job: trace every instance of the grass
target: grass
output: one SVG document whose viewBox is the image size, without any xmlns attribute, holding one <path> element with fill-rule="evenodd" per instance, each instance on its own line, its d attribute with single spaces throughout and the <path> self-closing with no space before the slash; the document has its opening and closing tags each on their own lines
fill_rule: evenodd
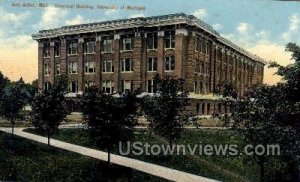
<svg viewBox="0 0 300 182">
<path fill-rule="evenodd" d="M 12 138 L 11 135 L 0 132 L 0 181 L 118 181 L 122 182 L 133 181 L 167 181 L 154 176 L 153 176 L 128 168 L 123 167 L 116 165 L 112 165 L 108 166 L 105 162 L 94 159 L 59 149 L 50 147 L 17 137 Z"/>
<path fill-rule="evenodd" d="M 168 156 L 160 155 L 156 156 L 150 155 L 144 155 L 138 156 L 130 154 L 128 157 L 134 158 L 175 169 L 184 171 L 214 179 L 225 181 L 259 181 L 259 173 L 258 167 L 254 165 L 248 165 L 243 162 L 244 160 L 243 156 L 228 156 L 230 155 L 222 156 L 214 155 L 210 156 L 188 155 L 178 155 Z M 233 131 L 227 130 L 205 129 L 188 129 L 183 134 L 182 138 L 176 143 L 181 144 L 199 144 L 200 141 L 203 144 L 241 144 L 242 142 L 240 138 L 234 135 Z M 104 150 L 103 148 L 99 148 L 93 145 L 93 143 L 89 140 L 89 136 L 87 130 L 81 129 L 61 129 L 58 135 L 53 136 L 53 138 L 79 145 Z M 165 140 L 155 135 L 150 134 L 145 130 L 137 130 L 135 133 L 134 141 L 139 141 L 143 143 L 147 142 L 150 144 L 166 144 Z M 26 131 L 35 132 L 32 128 Z M 119 154 L 117 149 L 113 153 Z"/>
</svg>

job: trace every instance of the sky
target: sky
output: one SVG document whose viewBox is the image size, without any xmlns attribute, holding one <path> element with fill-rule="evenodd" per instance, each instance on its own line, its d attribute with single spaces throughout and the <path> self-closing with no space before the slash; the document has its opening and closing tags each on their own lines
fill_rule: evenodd
<svg viewBox="0 0 300 182">
<path fill-rule="evenodd" d="M 21 76 L 27 82 L 37 79 L 37 42 L 31 39 L 31 35 L 41 30 L 60 27 L 60 26 L 94 22 L 124 18 L 154 16 L 181 12 L 193 15 L 211 25 L 223 36 L 249 51 L 261 57 L 267 61 L 276 61 L 282 65 L 286 65 L 292 63 L 290 52 L 285 52 L 285 45 L 289 42 L 300 44 L 300 2 L 286 1 L 258 0 L 168 0 L 61 0 L 0 0 L 0 71 L 2 72 L 12 80 L 18 80 Z M 280 77 L 273 74 L 276 70 L 267 68 L 266 65 L 265 72 L 264 82 L 268 84 L 274 84 L 280 81 Z M 104 6 L 132 6 L 145 7 L 145 10 L 122 10 L 96 9 L 97 5 Z M 70 9 L 54 8 L 55 3 L 67 5 L 74 4 L 89 5 L 93 5 L 95 9 Z M 48 4 L 48 7 L 38 8 L 34 7 L 12 6 L 15 2 L 37 3 L 42 2 Z"/>
</svg>

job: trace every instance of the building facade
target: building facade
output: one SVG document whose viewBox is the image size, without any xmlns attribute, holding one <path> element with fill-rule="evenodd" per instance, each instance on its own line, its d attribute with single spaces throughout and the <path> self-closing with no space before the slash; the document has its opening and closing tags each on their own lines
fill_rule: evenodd
<svg viewBox="0 0 300 182">
<path fill-rule="evenodd" d="M 191 94 L 193 112 L 197 114 L 210 114 L 216 110 L 222 112 L 214 96 L 208 97 L 216 92 L 217 84 L 227 81 L 231 82 L 238 91 L 239 96 L 243 96 L 246 88 L 254 84 L 259 84 L 263 83 L 264 61 L 258 57 L 246 51 L 223 37 L 210 26 L 193 16 L 181 13 L 168 15 L 143 18 L 135 18 L 69 26 L 48 30 L 43 30 L 33 35 L 33 39 L 38 40 L 38 77 L 40 89 L 47 89 L 59 75 L 67 75 L 70 93 L 81 93 L 92 85 L 98 86 L 108 93 L 119 93 L 128 90 L 138 90 L 149 93 L 153 92 L 153 79 L 157 73 L 161 76 L 170 75 L 185 79 L 185 87 Z"/>
</svg>

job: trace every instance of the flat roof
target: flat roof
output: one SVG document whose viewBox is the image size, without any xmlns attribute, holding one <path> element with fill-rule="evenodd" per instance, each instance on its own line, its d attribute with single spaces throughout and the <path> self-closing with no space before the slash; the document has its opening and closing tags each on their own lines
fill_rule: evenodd
<svg viewBox="0 0 300 182">
<path fill-rule="evenodd" d="M 59 28 L 50 29 L 46 30 L 42 30 L 37 33 L 32 35 L 33 40 L 37 40 L 49 38 L 53 38 L 61 36 L 86 33 L 100 32 L 114 30 L 119 30 L 128 28 L 149 27 L 155 27 L 171 25 L 182 24 L 186 24 L 191 26 L 195 26 L 214 36 L 219 42 L 254 60 L 263 64 L 267 63 L 263 59 L 249 52 L 223 37 L 217 31 L 213 29 L 213 27 L 201 20 L 192 15 L 188 15 L 184 13 L 179 13 L 173 14 L 159 16 L 143 17 L 132 18 L 126 19 L 122 19 L 107 21 L 91 23 L 75 25 L 67 26 L 63 26 Z"/>
</svg>

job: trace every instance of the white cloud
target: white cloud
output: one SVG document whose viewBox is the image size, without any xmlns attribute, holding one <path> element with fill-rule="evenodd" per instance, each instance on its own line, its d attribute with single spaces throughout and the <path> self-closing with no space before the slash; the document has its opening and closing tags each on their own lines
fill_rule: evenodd
<svg viewBox="0 0 300 182">
<path fill-rule="evenodd" d="M 248 29 L 249 31 L 250 25 L 247 23 L 242 22 L 240 23 L 239 23 L 237 27 L 237 31 L 242 34 L 247 33 Z"/>
<path fill-rule="evenodd" d="M 110 9 L 105 11 L 105 15 L 109 16 L 117 13 L 117 10 L 115 9 Z"/>
<path fill-rule="evenodd" d="M 8 12 L 4 9 L 0 7 L 0 21 L 1 25 L 3 23 L 21 23 L 21 21 L 29 17 L 30 15 L 31 14 L 27 11 L 28 12 L 22 12 L 18 14 L 10 13 Z"/>
<path fill-rule="evenodd" d="M 196 10 L 192 13 L 195 17 L 196 17 L 200 19 L 205 18 L 207 16 L 207 12 L 206 9 L 198 9 Z"/>
<path fill-rule="evenodd" d="M 129 18 L 134 18 L 141 17 L 145 17 L 145 15 L 143 14 L 132 14 L 127 17 Z"/>
<path fill-rule="evenodd" d="M 66 25 L 75 25 L 79 24 L 86 23 L 85 19 L 82 17 L 84 16 L 78 15 L 74 18 L 69 20 L 66 20 Z"/>
<path fill-rule="evenodd" d="M 68 12 L 69 11 L 58 8 L 53 7 L 49 7 L 45 9 L 42 15 L 42 17 L 40 21 L 36 27 L 35 25 L 35 28 L 40 29 L 45 29 L 56 28 L 62 25 L 65 20 L 66 16 L 67 16 Z"/>
<path fill-rule="evenodd" d="M 223 27 L 221 24 L 217 23 L 211 26 L 213 27 L 213 28 L 218 31 L 222 29 Z"/>
<path fill-rule="evenodd" d="M 300 24 L 300 18 L 298 14 L 292 14 L 289 18 L 289 26 L 287 31 L 282 33 L 282 37 L 284 41 L 288 42 L 291 41 L 295 41 L 295 37 L 297 40 L 297 36 L 299 41 L 300 40 L 299 36 L 300 36 L 299 28 Z"/>
</svg>

